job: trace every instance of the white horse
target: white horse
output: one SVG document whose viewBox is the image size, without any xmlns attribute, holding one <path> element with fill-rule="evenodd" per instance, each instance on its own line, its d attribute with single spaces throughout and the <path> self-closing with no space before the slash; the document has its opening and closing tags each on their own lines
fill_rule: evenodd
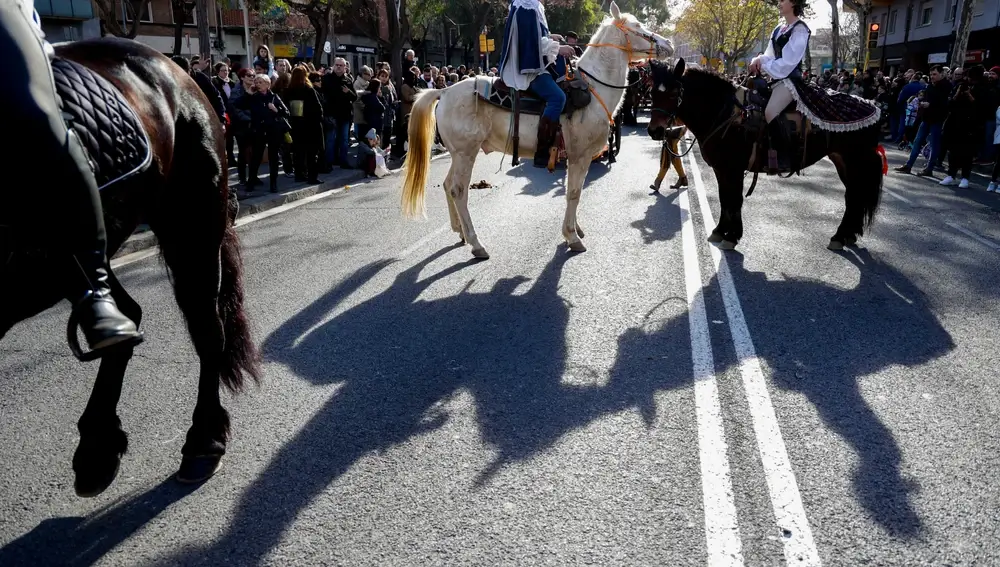
<svg viewBox="0 0 1000 567">
<path fill-rule="evenodd" d="M 476 233 L 468 208 L 469 186 L 475 160 L 480 149 L 487 153 L 506 150 L 510 143 L 508 136 L 512 113 L 480 100 L 476 93 L 483 83 L 494 79 L 478 78 L 465 80 L 445 89 L 428 90 L 418 94 L 410 116 L 407 167 L 402 193 L 403 214 L 411 218 L 425 215 L 425 189 L 435 128 L 435 104 L 441 119 L 437 127 L 444 144 L 451 154 L 452 162 L 444 183 L 452 229 L 472 246 L 472 254 L 477 258 L 490 258 Z M 667 57 L 674 51 L 668 39 L 648 31 L 633 15 L 620 13 L 618 6 L 612 1 L 610 12 L 577 62 L 577 71 L 591 86 L 594 100 L 568 120 L 564 114 L 561 121 L 567 159 L 566 210 L 561 232 L 571 251 L 580 252 L 587 250 L 580 239 L 585 235 L 577 220 L 577 210 L 584 181 L 593 157 L 601 151 L 608 138 L 608 128 L 612 115 L 623 97 L 629 62 L 653 55 Z M 534 154 L 539 116 L 521 115 L 519 153 L 529 157 Z"/>
</svg>

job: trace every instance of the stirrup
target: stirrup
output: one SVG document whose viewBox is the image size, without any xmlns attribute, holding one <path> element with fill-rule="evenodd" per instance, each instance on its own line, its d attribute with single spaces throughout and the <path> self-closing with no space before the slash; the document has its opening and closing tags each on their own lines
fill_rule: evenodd
<svg viewBox="0 0 1000 567">
<path fill-rule="evenodd" d="M 78 329 L 79 331 L 79 319 L 74 305 L 67 326 L 67 340 L 72 353 L 80 362 L 89 362 L 120 351 L 137 346 L 144 341 L 144 335 L 140 330 L 138 336 L 128 337 L 124 337 L 119 341 L 107 346 L 86 352 L 83 351 L 79 342 Z M 82 300 L 87 300 L 93 295 L 93 291 L 88 291 Z"/>
</svg>

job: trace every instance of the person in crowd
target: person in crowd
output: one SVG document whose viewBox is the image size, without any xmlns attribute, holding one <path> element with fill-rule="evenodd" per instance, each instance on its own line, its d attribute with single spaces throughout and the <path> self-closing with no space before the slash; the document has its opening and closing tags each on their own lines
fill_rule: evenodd
<svg viewBox="0 0 1000 567">
<path fill-rule="evenodd" d="M 368 92 L 370 83 L 373 79 L 373 70 L 366 65 L 362 67 L 358 76 L 353 83 L 353 87 L 358 96 L 352 106 L 355 138 L 360 142 L 363 136 L 368 131 L 369 126 L 365 121 L 365 112 L 363 99 L 363 95 Z"/>
<path fill-rule="evenodd" d="M 264 73 L 255 77 L 255 92 L 244 99 L 244 104 L 251 116 L 252 153 L 247 188 L 250 192 L 259 183 L 258 174 L 265 148 L 268 152 L 269 172 L 269 187 L 271 192 L 277 192 L 279 151 L 288 130 L 285 126 L 289 112 L 283 101 L 271 91 L 271 78 Z"/>
<path fill-rule="evenodd" d="M 337 165 L 348 170 L 351 166 L 348 161 L 349 134 L 353 111 L 353 103 L 357 98 L 357 94 L 353 87 L 353 82 L 347 72 L 347 61 L 338 56 L 334 61 L 333 72 L 325 74 L 322 80 L 322 91 L 325 97 L 326 109 L 326 117 L 332 124 L 327 134 L 326 145 L 326 162 L 329 167 Z"/>
<path fill-rule="evenodd" d="M 256 67 L 264 71 L 263 72 L 271 77 L 272 81 L 278 79 L 275 69 L 274 60 L 267 45 L 260 45 L 257 50 L 256 55 L 252 63 Z"/>
<path fill-rule="evenodd" d="M 254 93 L 256 89 L 254 84 L 256 75 L 249 68 L 241 68 L 237 74 L 239 81 L 231 91 L 229 99 L 229 106 L 230 126 L 227 130 L 227 136 L 231 133 L 236 145 L 236 161 L 239 182 L 242 186 L 247 186 L 247 168 L 250 155 L 251 133 L 251 117 L 246 103 L 243 99 Z"/>
<path fill-rule="evenodd" d="M 295 164 L 296 181 L 304 181 L 315 184 L 321 183 L 318 177 L 318 155 L 323 146 L 323 108 L 318 94 L 308 78 L 308 70 L 303 66 L 297 66 L 292 71 L 289 85 L 285 92 L 284 101 L 288 107 Z"/>
<path fill-rule="evenodd" d="M 236 84 L 231 78 L 229 66 L 223 62 L 217 62 L 214 67 L 214 75 L 212 78 L 212 82 L 222 99 L 226 109 L 226 114 L 229 122 L 226 132 L 226 147 L 228 162 L 233 164 L 237 163 L 234 147 L 235 138 L 232 129 L 233 116 L 231 111 L 232 107 L 230 100 Z"/>
</svg>

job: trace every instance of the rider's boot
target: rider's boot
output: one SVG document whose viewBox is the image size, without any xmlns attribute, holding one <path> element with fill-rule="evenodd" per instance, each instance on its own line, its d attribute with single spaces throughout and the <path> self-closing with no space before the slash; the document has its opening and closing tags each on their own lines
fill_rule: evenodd
<svg viewBox="0 0 1000 567">
<path fill-rule="evenodd" d="M 548 168 L 550 153 L 550 149 L 555 144 L 559 123 L 541 115 L 538 130 L 536 151 L 534 155 L 533 163 L 535 167 L 544 168 Z"/>
<path fill-rule="evenodd" d="M 69 259 L 70 269 L 65 297 L 73 304 L 73 318 L 82 330 L 93 357 L 103 356 L 110 348 L 124 343 L 137 344 L 142 341 L 142 335 L 134 322 L 120 312 L 111 294 L 108 278 L 106 251 L 106 235 L 97 186 L 83 149 L 73 133 L 68 136 L 64 163 L 55 165 L 65 167 L 64 187 L 69 197 L 67 205 L 75 208 L 70 211 L 70 219 L 77 219 L 69 227 L 72 231 L 69 237 L 74 242 Z"/>
<path fill-rule="evenodd" d="M 768 152 L 768 163 L 769 173 L 787 172 L 791 170 L 790 149 L 790 142 L 788 138 L 788 131 L 786 130 L 783 117 L 777 117 L 768 123 L 769 146 L 771 151 Z"/>
</svg>

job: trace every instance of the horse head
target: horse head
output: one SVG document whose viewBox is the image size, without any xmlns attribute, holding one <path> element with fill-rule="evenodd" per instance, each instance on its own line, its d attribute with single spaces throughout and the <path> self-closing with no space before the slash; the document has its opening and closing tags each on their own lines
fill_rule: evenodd
<svg viewBox="0 0 1000 567">
<path fill-rule="evenodd" d="M 610 24 L 622 32 L 620 40 L 621 49 L 627 53 L 630 61 L 636 61 L 648 58 L 663 58 L 671 56 L 674 51 L 670 40 L 653 32 L 647 28 L 631 14 L 621 13 L 617 4 L 613 1 L 610 7 L 611 20 L 605 20 L 605 24 Z"/>
<path fill-rule="evenodd" d="M 685 70 L 685 60 L 681 57 L 673 68 L 667 63 L 656 60 L 650 61 L 650 66 L 652 82 L 651 91 L 651 116 L 647 131 L 651 138 L 655 140 L 662 140 L 665 134 L 666 128 L 673 126 L 676 121 L 676 115 L 683 99 L 683 86 L 681 80 Z"/>
</svg>

